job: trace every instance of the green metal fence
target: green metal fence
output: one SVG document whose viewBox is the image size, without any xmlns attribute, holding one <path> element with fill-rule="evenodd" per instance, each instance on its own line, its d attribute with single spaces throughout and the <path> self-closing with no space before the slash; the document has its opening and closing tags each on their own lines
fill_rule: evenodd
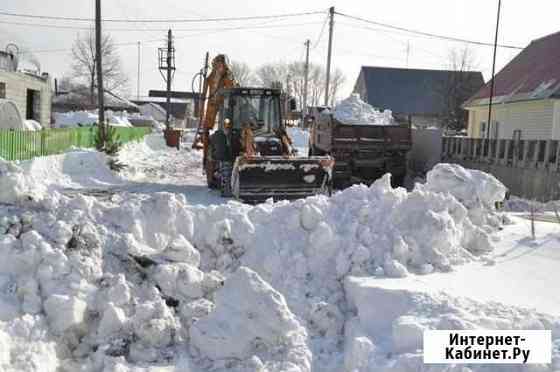
<svg viewBox="0 0 560 372">
<path fill-rule="evenodd" d="M 60 129 L 46 129 L 39 131 L 9 130 L 0 130 L 0 157 L 6 160 L 26 160 L 36 157 L 63 153 L 73 147 L 86 148 L 91 148 L 95 146 L 95 139 L 98 127 L 91 127 Z M 136 128 L 120 127 L 115 127 L 121 143 L 141 140 L 147 134 L 151 132 L 151 128 L 140 127 Z"/>
</svg>

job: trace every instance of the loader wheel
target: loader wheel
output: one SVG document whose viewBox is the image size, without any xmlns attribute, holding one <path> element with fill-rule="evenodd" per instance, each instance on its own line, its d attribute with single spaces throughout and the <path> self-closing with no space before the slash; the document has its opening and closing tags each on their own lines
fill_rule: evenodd
<svg viewBox="0 0 560 372">
<path fill-rule="evenodd" d="M 221 192 L 221 196 L 226 197 L 231 197 L 232 195 L 231 179 L 232 173 L 232 162 L 220 162 L 220 170 Z"/>
</svg>

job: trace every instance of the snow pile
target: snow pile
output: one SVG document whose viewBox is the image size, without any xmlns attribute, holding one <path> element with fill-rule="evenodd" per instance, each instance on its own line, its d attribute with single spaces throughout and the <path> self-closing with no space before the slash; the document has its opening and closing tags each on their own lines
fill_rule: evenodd
<svg viewBox="0 0 560 372">
<path fill-rule="evenodd" d="M 425 188 L 431 191 L 451 194 L 466 207 L 469 209 L 469 217 L 476 223 L 480 225 L 488 224 L 497 226 L 499 223 L 495 214 L 487 212 L 493 210 L 496 202 L 500 202 L 504 200 L 507 189 L 500 181 L 490 174 L 481 171 L 466 169 L 456 164 L 439 163 L 427 173 L 427 181 Z"/>
<path fill-rule="evenodd" d="M 455 369 L 449 366 L 430 366 L 429 371 L 525 371 L 556 371 L 560 366 L 560 318 L 537 313 L 533 310 L 510 307 L 495 303 L 484 303 L 462 298 L 456 298 L 441 292 L 434 292 L 396 286 L 386 286 L 370 278 L 358 278 L 350 277 L 345 280 L 346 295 L 355 316 L 349 317 L 345 323 L 345 371 L 423 371 L 429 370 L 423 362 L 422 347 L 423 331 L 427 329 L 456 330 L 482 329 L 497 330 L 515 329 L 530 330 L 548 329 L 552 331 L 553 349 L 552 365 L 519 366 L 514 369 L 509 365 L 492 368 L 482 365 L 472 365 Z"/>
<path fill-rule="evenodd" d="M 470 218 L 470 210 L 450 193 L 434 191 L 454 174 L 441 171 L 441 176 L 410 192 L 391 188 L 389 174 L 370 186 L 354 186 L 331 197 L 319 196 L 293 202 L 265 203 L 253 207 L 232 201 L 221 205 L 192 205 L 189 192 L 130 192 L 107 189 L 105 193 L 77 192 L 88 183 L 87 173 L 107 182 L 104 163 L 83 163 L 83 173 L 75 173 L 83 155 L 79 151 L 74 158 L 55 160 L 51 169 L 40 163 L 28 167 L 28 173 L 10 164 L 3 164 L 1 182 L 19 184 L 33 192 L 41 178 L 60 179 L 59 187 L 50 186 L 42 199 L 7 199 L 0 211 L 0 368 L 7 364 L 20 371 L 73 371 L 234 371 L 241 372 L 282 371 L 288 372 L 377 370 L 394 371 L 417 371 L 418 338 L 421 328 L 460 325 L 511 325 L 527 314 L 507 307 L 493 312 L 489 305 L 477 313 L 475 304 L 439 297 L 376 294 L 369 283 L 362 293 L 351 277 L 394 277 L 450 270 L 455 265 L 475 260 L 493 249 L 489 235 L 496 227 Z M 196 157 L 190 152 L 165 149 L 161 136 L 152 135 L 138 145 L 127 145 L 120 154 L 143 179 L 152 171 L 157 176 L 153 161 L 171 151 L 185 158 Z M 555 327 L 557 320 L 536 316 L 544 327 Z M 476 176 L 465 169 L 463 183 L 471 182 Z M 491 205 L 483 205 L 485 213 L 493 213 Z M 367 316 L 366 309 L 378 315 Z M 498 323 L 499 316 L 508 322 Z"/>
<path fill-rule="evenodd" d="M 27 130 L 35 131 L 37 130 L 41 130 L 42 128 L 41 124 L 38 122 L 34 120 L 25 120 L 24 123 L 24 128 Z"/>
<path fill-rule="evenodd" d="M 153 103 L 146 103 L 148 104 L 141 105 L 139 110 L 142 115 L 153 118 L 155 121 L 164 122 L 166 119 L 166 112 L 164 108 L 157 104 Z"/>
<path fill-rule="evenodd" d="M 0 198 L 0 203 L 14 203 L 31 199 L 41 199 L 48 198 L 48 192 L 54 189 L 96 189 L 123 184 L 123 180 L 118 177 L 108 168 L 106 155 L 92 150 L 80 150 L 52 156 L 35 158 L 31 160 L 16 162 L 7 162 L 0 159 L 0 183 L 1 187 Z"/>
<path fill-rule="evenodd" d="M 215 309 L 207 316 L 195 323 L 191 328 L 192 345 L 201 354 L 213 360 L 243 360 L 252 355 L 245 363 L 251 364 L 255 370 L 306 372 L 311 371 L 311 353 L 307 346 L 307 335 L 305 330 L 291 312 L 282 295 L 276 291 L 253 271 L 242 266 L 227 280 L 225 286 L 216 294 Z"/>
<path fill-rule="evenodd" d="M 115 112 L 108 110 L 110 111 L 106 111 L 106 116 L 108 121 L 112 126 L 131 127 L 132 127 L 132 125 L 128 119 L 129 114 L 125 111 L 119 112 Z"/>
<path fill-rule="evenodd" d="M 98 115 L 94 113 L 86 111 L 71 111 L 73 112 L 57 113 L 58 112 L 53 113 L 55 121 L 55 127 L 60 128 L 66 128 L 80 126 L 90 126 L 96 124 L 98 120 Z"/>
<path fill-rule="evenodd" d="M 394 124 L 394 119 L 390 110 L 378 111 L 367 103 L 361 100 L 359 94 L 354 93 L 334 107 L 334 116 L 336 119 L 344 124 L 353 125 L 390 125 Z"/>
<path fill-rule="evenodd" d="M 98 115 L 96 112 L 82 111 L 70 111 L 72 112 L 58 113 L 54 112 L 55 124 L 54 124 L 56 128 L 66 128 L 97 125 L 98 119 Z M 125 111 L 119 112 L 115 112 L 108 110 L 106 112 L 106 118 L 110 125 L 125 127 L 132 127 L 132 125 L 128 119 L 129 114 Z"/>
</svg>

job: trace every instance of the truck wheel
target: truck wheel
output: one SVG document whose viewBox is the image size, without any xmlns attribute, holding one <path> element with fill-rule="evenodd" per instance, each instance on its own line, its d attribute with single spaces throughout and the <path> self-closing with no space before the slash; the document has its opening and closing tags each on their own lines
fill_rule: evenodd
<svg viewBox="0 0 560 372">
<path fill-rule="evenodd" d="M 221 192 L 221 196 L 226 197 L 231 197 L 232 195 L 231 179 L 232 171 L 232 162 L 220 162 L 220 170 Z"/>
</svg>

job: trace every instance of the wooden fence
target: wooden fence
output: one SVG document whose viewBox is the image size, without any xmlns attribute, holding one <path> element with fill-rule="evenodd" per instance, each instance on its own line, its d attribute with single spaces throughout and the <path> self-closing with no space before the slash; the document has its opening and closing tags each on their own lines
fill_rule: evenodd
<svg viewBox="0 0 560 372">
<path fill-rule="evenodd" d="M 443 137 L 442 160 L 464 160 L 486 164 L 494 164 L 517 168 L 527 168 L 544 169 L 556 172 L 560 171 L 560 141 L 556 140 L 517 140 L 495 139 L 478 139 L 459 137 Z"/>
<path fill-rule="evenodd" d="M 81 148 L 91 148 L 95 146 L 95 138 L 97 134 L 97 126 L 90 127 L 59 129 L 46 129 L 39 131 L 11 130 L 0 130 L 0 157 L 6 160 L 26 160 L 36 157 L 62 153 L 74 147 Z M 115 127 L 120 142 L 124 143 L 142 139 L 146 134 L 150 133 L 151 128 L 139 128 Z"/>
<path fill-rule="evenodd" d="M 478 139 L 459 137 L 444 137 L 442 143 L 442 154 L 440 159 L 444 162 L 457 163 L 467 168 L 476 169 L 492 174 L 500 180 L 510 191 L 514 195 L 526 198 L 542 201 L 556 200 L 560 199 L 560 140 L 532 140 Z"/>
</svg>

